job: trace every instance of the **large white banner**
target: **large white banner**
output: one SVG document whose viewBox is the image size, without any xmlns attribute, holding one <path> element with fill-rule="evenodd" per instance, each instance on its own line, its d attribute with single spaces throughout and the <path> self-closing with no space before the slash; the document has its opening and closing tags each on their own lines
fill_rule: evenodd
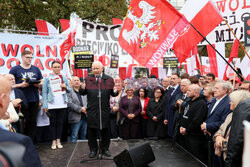
<svg viewBox="0 0 250 167">
<path fill-rule="evenodd" d="M 243 38 L 244 30 L 243 32 L 244 23 L 243 21 L 244 17 L 250 16 L 250 0 L 212 0 L 217 8 L 220 12 L 223 17 L 228 23 L 237 37 L 240 41 L 244 41 L 244 36 Z M 223 20 L 207 37 L 208 41 L 211 43 L 225 42 L 228 43 L 233 42 L 235 38 L 229 28 Z M 206 44 L 205 40 L 204 42 L 200 44 Z"/>
<path fill-rule="evenodd" d="M 60 56 L 60 44 L 65 40 L 65 36 L 55 35 L 57 36 L 48 36 L 34 35 L 22 34 L 4 33 L 0 33 L 0 72 L 1 74 L 5 73 L 9 73 L 9 71 L 12 67 L 17 65 L 20 64 L 21 60 L 21 52 L 24 50 L 29 50 L 33 52 L 33 56 L 34 58 L 32 62 L 32 64 L 38 67 L 41 71 L 44 76 L 49 73 L 51 72 L 51 62 L 55 60 L 56 60 L 60 61 L 63 66 L 63 71 L 66 75 L 67 72 L 66 61 L 65 59 L 62 63 L 62 60 Z"/>
</svg>

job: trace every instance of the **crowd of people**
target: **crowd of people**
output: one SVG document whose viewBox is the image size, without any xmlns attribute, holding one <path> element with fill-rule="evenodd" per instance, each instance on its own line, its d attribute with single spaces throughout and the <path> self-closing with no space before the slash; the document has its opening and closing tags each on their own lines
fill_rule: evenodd
<svg viewBox="0 0 250 167">
<path fill-rule="evenodd" d="M 7 111 L 0 119 L 0 128 L 27 135 L 32 139 L 34 144 L 45 141 L 52 141 L 51 150 L 64 148 L 60 140 L 73 142 L 88 139 L 90 151 L 89 157 L 94 158 L 99 150 L 96 138 L 101 137 L 100 149 L 105 156 L 110 156 L 109 147 L 111 138 L 156 140 L 170 138 L 173 142 L 172 149 L 174 149 L 174 144 L 178 143 L 207 165 L 209 156 L 211 156 L 214 166 L 240 166 L 243 152 L 243 120 L 250 120 L 250 81 L 241 81 L 237 79 L 226 81 L 217 79 L 214 74 L 209 73 L 205 76 L 190 76 L 186 73 L 181 75 L 174 73 L 169 77 L 158 79 L 154 76 L 122 80 L 118 77 L 114 79 L 104 73 L 102 64 L 97 61 L 92 64 L 93 75 L 84 79 L 74 76 L 70 79 L 61 74 L 61 64 L 57 61 L 51 62 L 52 73 L 43 78 L 39 69 L 31 64 L 32 58 L 32 52 L 24 51 L 21 56 L 22 60 L 21 64 L 12 68 L 8 74 L 1 74 L 1 78 L 5 78 L 11 87 L 10 100 Z M 210 148 L 212 155 L 207 155 Z M 212 148 L 207 144 L 212 142 Z"/>
</svg>

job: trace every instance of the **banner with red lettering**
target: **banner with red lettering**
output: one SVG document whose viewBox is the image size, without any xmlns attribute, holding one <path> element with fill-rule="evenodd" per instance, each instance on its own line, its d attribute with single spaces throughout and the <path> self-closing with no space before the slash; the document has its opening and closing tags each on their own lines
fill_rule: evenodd
<svg viewBox="0 0 250 167">
<path fill-rule="evenodd" d="M 60 35 L 48 36 L 32 35 L 24 34 L 4 33 L 0 33 L 0 74 L 9 73 L 10 68 L 17 65 L 21 63 L 21 52 L 24 50 L 29 50 L 33 52 L 33 58 L 32 64 L 38 67 L 41 71 L 44 76 L 51 72 L 51 62 L 58 59 L 62 64 L 63 70 L 62 70 L 64 74 L 67 74 L 68 72 L 66 64 L 66 60 L 62 60 L 60 56 L 60 46 L 67 36 Z"/>
</svg>

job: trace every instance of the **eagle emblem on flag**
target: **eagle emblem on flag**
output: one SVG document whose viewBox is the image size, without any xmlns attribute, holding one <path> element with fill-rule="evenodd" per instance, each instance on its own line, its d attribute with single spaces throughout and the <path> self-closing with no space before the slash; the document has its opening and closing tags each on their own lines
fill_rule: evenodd
<svg viewBox="0 0 250 167">
<path fill-rule="evenodd" d="M 130 44 L 132 43 L 134 44 L 138 42 L 139 40 L 140 44 L 139 47 L 142 48 L 147 46 L 148 40 L 151 42 L 152 41 L 159 40 L 159 35 L 158 30 L 153 30 L 153 27 L 156 26 L 160 26 L 161 24 L 161 20 L 156 21 L 156 23 L 155 24 L 152 20 L 157 16 L 154 16 L 155 12 L 155 11 L 152 10 L 156 8 L 153 6 L 152 6 L 145 1 L 140 1 L 139 5 L 138 3 L 140 10 L 141 8 L 143 12 L 141 16 L 142 17 L 138 17 L 134 15 L 133 16 L 133 12 L 132 7 L 130 7 L 127 13 L 127 17 L 126 18 L 130 19 L 134 24 L 132 30 L 128 31 L 125 29 L 122 33 L 123 38 Z"/>
</svg>

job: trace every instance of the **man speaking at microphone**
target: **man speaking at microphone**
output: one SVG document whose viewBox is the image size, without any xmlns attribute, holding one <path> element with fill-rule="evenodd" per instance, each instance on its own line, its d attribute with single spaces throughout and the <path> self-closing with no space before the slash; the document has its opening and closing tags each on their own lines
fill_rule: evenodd
<svg viewBox="0 0 250 167">
<path fill-rule="evenodd" d="M 109 130 L 110 122 L 110 95 L 114 97 L 119 94 L 113 90 L 114 82 L 113 78 L 103 73 L 103 66 L 101 62 L 95 61 L 92 65 L 92 73 L 95 74 L 90 76 L 85 79 L 85 87 L 80 88 L 79 93 L 83 95 L 87 95 L 87 116 L 88 138 L 88 143 L 90 151 L 89 157 L 93 159 L 96 155 L 98 150 L 97 137 L 98 132 L 101 138 L 100 143 L 100 149 L 101 153 L 108 157 L 112 156 L 109 150 L 110 140 L 110 134 Z"/>
</svg>

